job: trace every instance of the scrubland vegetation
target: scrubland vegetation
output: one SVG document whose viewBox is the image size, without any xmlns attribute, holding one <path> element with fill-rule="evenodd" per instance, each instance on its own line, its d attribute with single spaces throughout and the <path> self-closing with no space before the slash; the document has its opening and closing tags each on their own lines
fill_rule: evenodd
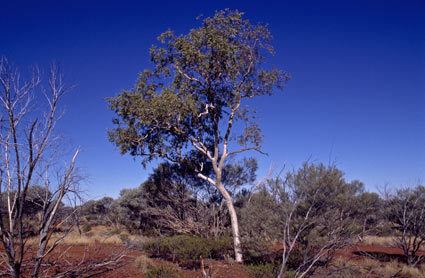
<svg viewBox="0 0 425 278">
<path fill-rule="evenodd" d="M 421 214 L 425 204 L 421 198 L 425 197 L 422 185 L 412 189 L 395 191 L 384 198 L 377 194 L 364 191 L 363 184 L 357 181 L 349 182 L 344 180 L 342 172 L 335 167 L 314 163 L 306 163 L 300 169 L 264 179 L 262 184 L 255 186 L 242 184 L 230 189 L 240 221 L 242 244 L 246 277 L 282 277 L 422 277 L 424 265 L 422 261 L 425 230 L 421 228 Z M 201 257 L 209 270 L 211 259 L 231 266 L 235 264 L 231 233 L 231 222 L 219 194 L 200 194 L 211 189 L 207 184 L 190 183 L 190 176 L 180 176 L 178 171 L 168 171 L 169 164 L 160 164 L 150 177 L 136 189 L 123 189 L 118 199 L 107 197 L 97 200 L 91 200 L 74 209 L 74 227 L 61 242 L 66 246 L 80 245 L 84 246 L 105 245 L 123 246 L 128 250 L 137 250 L 145 253 L 134 258 L 134 267 L 146 277 L 186 277 L 183 270 L 193 270 L 202 278 Z M 58 230 L 52 235 L 51 240 L 62 237 L 64 231 Z M 28 220 L 35 218 L 38 211 L 27 212 Z M 182 230 L 184 223 L 190 223 L 190 229 Z M 27 244 L 31 245 L 37 242 L 32 236 Z M 214 278 L 214 266 L 211 271 Z"/>
<path fill-rule="evenodd" d="M 266 179 L 256 187 L 241 185 L 230 189 L 240 221 L 243 251 L 247 271 L 255 277 L 277 277 L 281 272 L 287 277 L 335 277 L 419 277 L 414 273 L 421 273 L 424 248 L 421 243 L 424 239 L 425 229 L 420 229 L 421 214 L 425 206 L 423 187 L 419 186 L 413 189 L 388 192 L 385 199 L 376 193 L 365 192 L 361 181 L 346 182 L 342 172 L 335 167 L 316 163 L 306 163 L 300 169 Z M 83 225 L 119 227 L 130 234 L 129 240 L 144 238 L 139 245 L 150 257 L 163 259 L 186 268 L 199 268 L 200 258 L 231 262 L 233 255 L 229 215 L 221 209 L 222 201 L 219 194 L 204 200 L 202 192 L 209 189 L 208 184 L 191 184 L 189 177 L 177 177 L 176 171 L 167 172 L 166 164 L 161 164 L 140 188 L 122 191 L 120 197 L 114 200 L 110 198 L 87 202 L 80 210 Z M 177 222 L 188 223 L 197 228 L 182 232 L 174 227 L 181 227 Z M 415 252 L 414 241 L 421 245 Z M 179 216 L 170 220 L 169 215 Z M 378 248 L 366 249 L 362 246 Z M 172 173 L 173 179 L 166 176 Z M 163 177 L 155 181 L 158 176 Z"/>
<path fill-rule="evenodd" d="M 78 151 L 72 156 L 59 152 L 61 146 L 54 132 L 57 102 L 69 88 L 64 86 L 61 76 L 54 67 L 48 80 L 51 96 L 46 94 L 46 109 L 38 114 L 29 109 L 32 99 L 30 95 L 39 85 L 38 72 L 26 84 L 18 85 L 15 72 L 4 58 L 0 64 L 2 124 L 0 131 L 1 160 L 0 225 L 1 257 L 0 270 L 3 277 L 86 277 L 106 275 L 132 262 L 137 273 L 126 273 L 150 278 L 169 277 L 280 277 L 424 277 L 425 212 L 425 186 L 376 193 L 367 192 L 360 181 L 345 181 L 343 172 L 335 166 L 307 161 L 298 169 L 277 171 L 265 177 L 257 177 L 257 160 L 249 156 L 249 151 L 261 154 L 262 133 L 255 120 L 255 110 L 248 105 L 252 98 L 271 94 L 277 89 L 281 89 L 291 76 L 280 70 L 263 67 L 264 59 L 273 52 L 270 32 L 265 25 L 252 25 L 239 11 L 217 11 L 214 17 L 204 19 L 201 27 L 181 37 L 168 30 L 158 38 L 163 46 L 151 48 L 151 57 L 154 67 L 141 73 L 135 87 L 107 100 L 115 115 L 116 128 L 109 131 L 109 138 L 124 153 L 142 157 L 144 165 L 156 158 L 162 159 L 147 179 L 137 188 L 123 189 L 117 199 L 108 197 L 81 203 L 78 185 L 82 178 L 74 166 Z M 59 162 L 68 161 L 65 167 L 58 168 Z"/>
</svg>

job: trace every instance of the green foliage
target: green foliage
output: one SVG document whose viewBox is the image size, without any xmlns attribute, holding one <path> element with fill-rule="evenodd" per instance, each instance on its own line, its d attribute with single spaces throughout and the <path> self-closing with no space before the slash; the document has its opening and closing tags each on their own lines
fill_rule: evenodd
<svg viewBox="0 0 425 278">
<path fill-rule="evenodd" d="M 127 232 L 121 232 L 119 235 L 120 240 L 123 242 L 127 242 L 130 236 L 131 235 Z"/>
<path fill-rule="evenodd" d="M 131 232 L 136 231 L 140 229 L 143 223 L 143 213 L 146 206 L 144 197 L 143 196 L 143 192 L 141 187 L 133 189 L 125 189 L 121 190 L 119 198 L 112 203 L 111 208 L 114 212 L 118 222 L 123 225 Z"/>
<path fill-rule="evenodd" d="M 374 233 L 379 232 L 385 232 L 385 227 L 380 226 L 384 223 L 385 212 L 387 208 L 384 206 L 384 202 L 377 193 L 373 193 L 367 192 L 363 192 L 357 196 L 355 201 L 357 205 L 355 208 L 355 218 L 359 221 L 359 225 L 361 225 L 363 233 L 370 232 Z"/>
<path fill-rule="evenodd" d="M 154 236 L 160 234 L 194 234 L 206 237 L 212 235 L 216 237 L 224 234 L 229 224 L 227 211 L 221 208 L 219 216 L 217 214 L 223 198 L 217 190 L 206 182 L 198 178 L 192 170 L 184 164 L 173 164 L 164 162 L 159 164 L 145 182 L 141 184 L 139 188 L 122 190 L 119 198 L 113 203 L 112 207 L 115 212 L 114 216 L 119 219 L 119 223 L 125 226 L 133 233 L 137 231 L 147 235 Z M 230 190 L 234 191 L 239 187 L 254 180 L 257 164 L 255 159 L 245 159 L 237 163 L 227 163 L 223 172 L 223 185 Z M 219 222 L 214 218 L 221 217 Z M 217 222 L 221 223 L 214 226 Z"/>
<path fill-rule="evenodd" d="M 92 222 L 96 220 L 98 220 L 98 216 L 96 215 L 87 215 L 86 217 L 85 215 L 85 219 L 89 222 Z"/>
<path fill-rule="evenodd" d="M 84 223 L 82 226 L 82 232 L 87 233 L 91 231 L 92 230 L 92 226 L 88 223 Z"/>
<path fill-rule="evenodd" d="M 289 271 L 298 276 L 302 273 L 313 274 L 319 265 L 327 265 L 331 260 L 335 250 L 349 243 L 362 230 L 354 220 L 356 215 L 356 198 L 363 190 L 363 186 L 359 181 L 346 182 L 343 177 L 343 173 L 335 167 L 316 164 L 305 163 L 298 171 L 288 173 L 284 178 L 278 177 L 267 180 L 265 188 L 251 195 L 251 201 L 247 202 L 241 211 L 247 215 L 254 214 L 252 220 L 246 221 L 246 231 L 252 233 L 247 235 L 248 238 L 264 238 L 268 235 L 275 239 L 281 238 L 287 247 L 283 257 L 285 265 L 285 276 Z M 260 218 L 255 222 L 255 217 Z M 315 256 L 319 256 L 317 261 Z"/>
<path fill-rule="evenodd" d="M 83 205 L 81 209 L 83 215 L 105 215 L 109 213 L 110 212 L 110 208 L 113 201 L 113 198 L 109 197 L 105 197 L 99 200 L 92 200 L 88 201 Z"/>
<path fill-rule="evenodd" d="M 30 216 L 34 216 L 39 212 L 41 211 L 45 202 L 49 200 L 52 196 L 52 193 L 46 187 L 35 185 L 36 186 L 31 186 L 29 187 L 24 206 L 24 213 Z"/>
<path fill-rule="evenodd" d="M 245 247 L 244 252 L 246 258 L 251 259 L 267 256 L 269 252 L 268 248 L 273 241 L 280 239 L 283 227 L 282 206 L 279 204 L 274 196 L 264 188 L 259 191 L 252 194 L 251 197 L 240 210 L 240 222 L 242 239 Z"/>
<path fill-rule="evenodd" d="M 110 225 L 113 218 L 114 217 L 113 212 L 111 209 L 111 206 L 114 200 L 113 198 L 109 197 L 105 197 L 99 200 L 90 200 L 86 202 L 82 205 L 78 211 L 79 216 L 83 218 L 86 221 L 93 225 Z"/>
<path fill-rule="evenodd" d="M 398 190 L 396 194 L 388 201 L 389 208 L 388 213 L 388 217 L 394 226 L 397 246 L 401 248 L 407 260 L 408 266 L 414 266 L 424 260 L 423 257 L 418 255 L 419 250 L 425 245 L 425 187 L 420 185 L 415 188 L 404 189 Z"/>
<path fill-rule="evenodd" d="M 147 242 L 143 244 L 143 248 L 154 256 L 156 256 L 182 263 L 192 260 L 199 260 L 200 256 L 207 258 L 223 259 L 228 253 L 232 246 L 231 240 L 227 238 L 218 240 L 204 238 L 185 235 L 179 235 L 170 237 L 155 239 Z"/>
<path fill-rule="evenodd" d="M 52 193 L 45 187 L 37 185 L 33 185 L 28 187 L 28 191 L 25 200 L 23 208 L 23 212 L 27 220 L 28 219 L 35 220 L 38 222 L 37 214 L 43 211 L 43 207 L 52 197 Z M 3 215 L 7 215 L 7 194 L 0 194 L 0 210 Z M 11 191 L 10 195 L 15 195 L 16 193 L 15 191 Z M 59 209 L 61 210 L 63 207 L 62 203 Z"/>
<path fill-rule="evenodd" d="M 262 137 L 261 130 L 255 120 L 255 109 L 251 109 L 247 103 L 255 97 L 272 94 L 275 88 L 281 89 L 290 76 L 277 69 L 266 68 L 263 63 L 266 55 L 275 53 L 270 43 L 272 38 L 267 27 L 261 24 L 253 25 L 247 20 L 243 19 L 243 12 L 227 10 L 215 12 L 214 17 L 204 19 L 201 27 L 191 30 L 188 34 L 176 36 L 171 30 L 163 33 L 158 38 L 162 45 L 151 47 L 150 54 L 154 69 L 147 69 L 140 73 L 135 88 L 123 91 L 115 97 L 107 100 L 117 117 L 112 120 L 116 128 L 108 131 L 109 140 L 120 148 L 122 154 L 128 153 L 133 156 L 141 156 L 143 165 L 158 157 L 180 164 L 185 163 L 202 179 L 209 182 L 220 189 L 220 193 L 225 197 L 233 225 L 237 225 L 237 217 L 230 196 L 222 186 L 223 171 L 226 159 L 235 154 L 250 150 L 261 151 Z M 237 260 L 242 261 L 240 245 L 235 247 Z M 234 234 L 235 238 L 239 241 L 239 234 Z M 236 146 L 234 150 L 230 150 L 229 146 Z"/>
<path fill-rule="evenodd" d="M 149 278 L 181 278 L 181 276 L 178 270 L 173 266 L 166 265 L 163 265 L 156 267 L 146 273 L 146 277 Z"/>
<path fill-rule="evenodd" d="M 295 193 L 299 198 L 303 197 L 305 203 L 303 207 L 307 207 L 314 202 L 316 203 L 316 207 L 320 207 L 321 211 L 334 209 L 338 210 L 350 208 L 350 212 L 353 212 L 356 205 L 354 201 L 354 197 L 363 192 L 363 184 L 358 181 L 347 183 L 343 177 L 345 174 L 334 166 L 326 166 L 321 163 L 319 164 L 310 164 L 306 163 L 295 173 L 289 173 L 287 176 L 287 183 L 291 183 L 294 185 Z"/>
<path fill-rule="evenodd" d="M 194 197 L 190 188 L 198 188 L 203 186 L 200 180 L 194 177 L 193 173 L 177 164 L 161 163 L 148 178 L 139 188 L 122 190 L 119 197 L 113 205 L 120 223 L 126 226 L 132 233 L 137 232 L 141 232 L 145 234 L 156 235 L 159 233 L 189 233 L 198 231 L 197 225 L 191 225 L 186 222 L 195 223 L 194 219 L 201 219 L 196 213 L 198 203 Z"/>
<path fill-rule="evenodd" d="M 228 187 L 233 187 L 235 189 L 241 186 L 254 183 L 256 178 L 256 172 L 258 168 L 257 160 L 254 158 L 245 158 L 235 163 L 230 163 L 226 164 L 223 170 L 223 184 L 229 188 L 230 193 L 236 191 L 231 189 Z"/>
<path fill-rule="evenodd" d="M 342 171 L 332 166 L 327 167 L 322 164 L 304 164 L 302 168 L 295 173 L 289 173 L 286 178 L 286 191 L 282 192 L 282 201 L 286 200 L 293 204 L 296 203 L 294 223 L 293 223 L 296 228 L 297 222 L 302 221 L 310 208 L 309 219 L 309 226 L 303 230 L 302 237 L 307 247 L 311 244 L 311 247 L 320 245 L 329 240 L 328 236 L 337 232 L 338 236 L 349 238 L 354 234 L 360 232 L 359 228 L 353 221 L 357 207 L 356 198 L 363 190 L 363 184 L 358 181 L 348 183 L 344 180 Z M 286 210 L 293 208 L 287 207 Z"/>
<path fill-rule="evenodd" d="M 356 234 L 360 233 L 361 227 L 355 220 L 358 213 L 358 197 L 363 191 L 363 186 L 359 181 L 346 182 L 343 177 L 343 173 L 335 167 L 321 164 L 313 164 L 305 163 L 298 171 L 288 173 L 284 178 L 278 177 L 266 181 L 264 186 L 252 194 L 244 203 L 240 211 L 241 227 L 245 251 L 245 257 L 251 260 L 256 261 L 266 258 L 270 252 L 268 248 L 272 242 L 281 241 L 284 228 L 293 236 L 300 231 L 297 241 L 298 251 L 292 251 L 286 264 L 287 269 L 296 268 L 306 262 L 318 250 L 323 246 L 330 248 L 346 243 Z M 301 261 L 296 259 L 301 257 Z"/>
<path fill-rule="evenodd" d="M 158 156 L 174 161 L 189 161 L 194 152 L 199 152 L 195 145 L 201 146 L 214 154 L 214 146 L 230 138 L 244 147 L 249 145 L 258 150 L 262 140 L 260 127 L 253 121 L 255 110 L 249 110 L 247 106 L 241 106 L 241 101 L 250 99 L 256 96 L 270 95 L 275 87 L 281 88 L 289 76 L 276 69 L 266 69 L 263 65 L 264 56 L 273 52 L 273 48 L 270 44 L 272 38 L 266 26 L 260 24 L 254 25 L 242 18 L 243 14 L 237 11 L 217 11 L 213 18 L 205 18 L 201 27 L 191 30 L 188 34 L 177 36 L 169 30 L 158 37 L 162 47 L 153 46 L 150 51 L 153 69 L 143 71 L 140 75 L 135 88 L 131 90 L 124 90 L 117 97 L 108 99 L 110 107 L 119 116 L 113 120 L 117 127 L 108 132 L 110 140 L 121 148 L 121 152 L 144 156 L 145 163 Z M 243 122 L 245 127 L 239 135 L 230 137 L 226 129 L 221 130 L 220 122 L 231 120 Z M 207 157 L 206 152 L 202 151 L 203 157 Z"/>
<path fill-rule="evenodd" d="M 246 266 L 253 277 L 254 278 L 273 278 L 277 277 L 280 272 L 281 264 L 280 262 L 276 261 L 270 261 L 272 262 L 251 263 Z M 285 277 L 289 278 L 292 277 L 290 273 L 286 273 Z"/>
<path fill-rule="evenodd" d="M 197 225 L 192 225 L 187 221 L 192 221 L 199 218 L 196 212 L 197 201 L 193 193 L 194 190 L 202 188 L 204 184 L 201 179 L 196 178 L 195 173 L 183 165 L 173 164 L 166 162 L 160 164 L 149 177 L 141 186 L 146 205 L 144 215 L 144 230 L 148 230 L 154 228 L 162 232 L 169 233 L 188 233 L 197 232 Z"/>
</svg>

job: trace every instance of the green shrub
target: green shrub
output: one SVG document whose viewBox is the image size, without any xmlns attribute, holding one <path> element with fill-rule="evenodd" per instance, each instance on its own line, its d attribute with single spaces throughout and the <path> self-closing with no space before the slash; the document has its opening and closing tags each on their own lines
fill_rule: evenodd
<svg viewBox="0 0 425 278">
<path fill-rule="evenodd" d="M 147 278 L 180 278 L 181 276 L 177 269 L 174 267 L 173 266 L 161 265 L 149 271 L 146 275 Z"/>
<path fill-rule="evenodd" d="M 86 220 L 90 222 L 90 221 L 94 221 L 98 219 L 98 216 L 96 215 L 88 215 L 84 217 L 86 218 Z"/>
<path fill-rule="evenodd" d="M 155 256 L 179 262 L 186 262 L 192 260 L 198 260 L 200 256 L 207 258 L 221 259 L 224 258 L 231 248 L 231 239 L 224 239 L 216 240 L 186 235 L 178 235 L 170 237 L 151 240 L 143 244 L 143 248 L 154 256 Z"/>
<path fill-rule="evenodd" d="M 226 237 L 215 240 L 216 239 L 205 239 L 208 240 L 210 245 L 211 245 L 210 254 L 210 258 L 217 259 L 223 259 L 229 256 L 233 249 L 233 242 L 231 237 Z"/>
<path fill-rule="evenodd" d="M 88 223 L 84 223 L 86 224 L 83 224 L 82 228 L 82 232 L 87 233 L 91 231 L 92 229 L 91 225 Z"/>
<path fill-rule="evenodd" d="M 157 237 L 158 235 L 158 231 L 154 229 L 146 229 L 142 231 L 141 230 L 141 234 L 144 236 L 149 237 Z M 140 231 L 139 229 L 138 231 Z"/>
<path fill-rule="evenodd" d="M 128 232 L 121 232 L 119 235 L 120 240 L 123 242 L 127 242 L 129 238 L 129 236 L 130 236 Z"/>
<path fill-rule="evenodd" d="M 277 261 L 272 261 L 270 262 L 266 262 L 255 264 L 251 264 L 247 265 L 247 268 L 254 278 L 273 278 L 277 277 L 280 271 L 281 265 L 281 263 Z M 286 276 L 284 276 L 289 278 L 292 277 L 291 273 L 286 272 Z"/>
<path fill-rule="evenodd" d="M 250 262 L 258 262 L 269 261 L 274 258 L 271 258 L 271 255 L 273 255 L 270 250 L 269 247 L 273 245 L 273 242 L 266 241 L 262 239 L 258 238 L 248 238 L 246 237 L 242 239 L 243 251 L 243 256 L 245 261 Z M 280 258 L 280 253 L 279 256 Z"/>
</svg>

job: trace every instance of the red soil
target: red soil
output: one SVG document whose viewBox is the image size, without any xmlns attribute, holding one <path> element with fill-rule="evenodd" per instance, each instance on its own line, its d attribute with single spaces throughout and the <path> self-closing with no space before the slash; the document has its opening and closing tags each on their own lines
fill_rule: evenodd
<svg viewBox="0 0 425 278">
<path fill-rule="evenodd" d="M 336 256 L 350 258 L 348 259 L 361 260 L 365 256 L 374 254 L 387 255 L 394 258 L 402 258 L 404 255 L 402 249 L 394 247 L 389 247 L 370 245 L 357 244 L 351 248 L 340 249 L 336 251 Z M 424 256 L 425 252 L 421 252 L 423 251 L 417 253 L 418 256 Z"/>
<path fill-rule="evenodd" d="M 75 265 L 79 264 L 80 268 L 86 267 L 91 264 L 105 263 L 109 259 L 115 256 L 123 256 L 118 264 L 106 265 L 93 269 L 88 268 L 84 276 L 91 275 L 90 277 L 121 278 L 140 277 L 144 277 L 141 273 L 135 266 L 134 262 L 137 257 L 143 254 L 144 252 L 126 249 L 121 246 L 95 244 L 88 246 L 59 246 L 45 261 L 56 266 L 49 266 L 49 273 L 54 273 L 68 269 L 71 265 Z M 210 268 L 214 278 L 243 278 L 249 276 L 243 265 L 236 263 L 230 263 L 222 261 L 205 260 L 206 269 Z M 402 255 L 402 250 L 398 248 L 375 246 L 356 245 L 355 247 L 338 250 L 336 254 L 339 257 L 346 258 L 350 260 L 362 260 L 364 252 L 370 253 L 376 253 L 399 256 Z M 196 267 L 192 270 L 182 269 L 183 278 L 201 278 L 201 271 Z M 154 260 L 159 264 L 167 264 L 169 263 L 161 260 Z"/>
<path fill-rule="evenodd" d="M 134 262 L 137 257 L 145 253 L 139 251 L 126 249 L 121 246 L 101 244 L 95 244 L 87 246 L 78 245 L 70 246 L 59 245 L 44 261 L 49 266 L 45 265 L 41 270 L 48 269 L 47 277 L 68 270 L 85 268 L 84 275 L 77 275 L 73 277 L 96 277 L 115 278 L 146 277 L 136 267 Z M 207 270 L 211 267 L 211 273 L 214 274 L 214 278 L 238 278 L 249 277 L 242 264 L 232 264 L 222 261 L 204 260 L 205 267 Z M 199 269 L 187 270 L 189 269 L 181 269 L 184 278 L 201 278 L 201 273 Z M 121 257 L 118 263 L 106 264 L 111 258 Z M 158 265 L 171 263 L 158 259 L 154 260 Z M 27 257 L 25 264 L 30 263 L 33 259 L 31 252 Z M 27 269 L 22 277 L 30 277 L 31 269 Z M 97 264 L 102 266 L 93 268 L 92 266 Z M 4 267 L 0 266 L 0 271 L 4 271 Z"/>
</svg>

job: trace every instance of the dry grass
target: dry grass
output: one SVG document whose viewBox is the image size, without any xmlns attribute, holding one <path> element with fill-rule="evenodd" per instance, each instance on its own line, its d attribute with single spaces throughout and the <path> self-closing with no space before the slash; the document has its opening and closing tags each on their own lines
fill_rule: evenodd
<svg viewBox="0 0 425 278">
<path fill-rule="evenodd" d="M 392 261 L 390 262 L 385 264 L 383 268 L 381 270 L 384 277 L 395 277 L 397 274 L 399 277 L 420 278 L 425 278 L 424 267 L 424 265 L 420 265 L 419 267 L 411 267 L 397 261 Z"/>
<path fill-rule="evenodd" d="M 336 259 L 333 264 L 336 269 L 349 269 L 354 272 L 361 273 L 361 277 L 375 277 L 390 278 L 395 277 L 418 278 L 425 278 L 425 264 L 420 265 L 416 267 L 410 267 L 403 263 L 399 262 L 395 260 L 388 262 L 381 262 L 368 258 L 366 258 L 360 261 L 346 261 L 342 259 Z"/>
<path fill-rule="evenodd" d="M 146 240 L 143 236 L 130 235 L 126 230 L 119 231 L 115 231 L 109 227 L 103 226 L 93 226 L 90 231 L 80 234 L 77 229 L 73 229 L 61 242 L 62 244 L 71 245 L 88 245 L 100 243 L 105 244 L 119 245 L 130 241 L 134 242 L 138 242 L 142 243 Z M 56 233 L 52 235 L 50 242 L 51 243 L 62 236 L 62 233 Z M 28 240 L 28 244 L 33 244 L 37 242 L 37 238 L 32 238 Z"/>
<path fill-rule="evenodd" d="M 75 229 L 69 234 L 64 238 L 63 243 L 67 244 L 82 245 L 87 245 L 95 243 L 114 244 L 121 244 L 122 240 L 120 239 L 118 234 L 112 234 L 106 227 L 102 226 L 94 226 L 91 230 L 87 232 L 80 235 L 78 231 Z M 61 235 L 56 235 L 59 236 Z"/>
<path fill-rule="evenodd" d="M 397 243 L 395 237 L 391 236 L 380 237 L 378 236 L 365 236 L 359 243 L 366 245 L 389 247 L 397 247 Z M 420 250 L 425 251 L 425 244 L 421 246 Z"/>
<path fill-rule="evenodd" d="M 423 268 L 424 268 L 422 264 L 420 268 L 405 266 L 403 266 L 400 273 L 402 276 L 406 276 L 414 278 L 417 277 L 425 277 L 425 273 Z"/>
<path fill-rule="evenodd" d="M 394 246 L 394 237 L 390 236 L 381 237 L 379 236 L 365 236 L 361 242 L 362 244 L 369 245 L 381 246 L 390 247 Z"/>
<path fill-rule="evenodd" d="M 145 274 L 150 271 L 155 267 L 154 261 L 145 255 L 141 255 L 137 257 L 134 262 L 136 268 L 140 270 L 141 272 L 141 273 Z"/>
</svg>

